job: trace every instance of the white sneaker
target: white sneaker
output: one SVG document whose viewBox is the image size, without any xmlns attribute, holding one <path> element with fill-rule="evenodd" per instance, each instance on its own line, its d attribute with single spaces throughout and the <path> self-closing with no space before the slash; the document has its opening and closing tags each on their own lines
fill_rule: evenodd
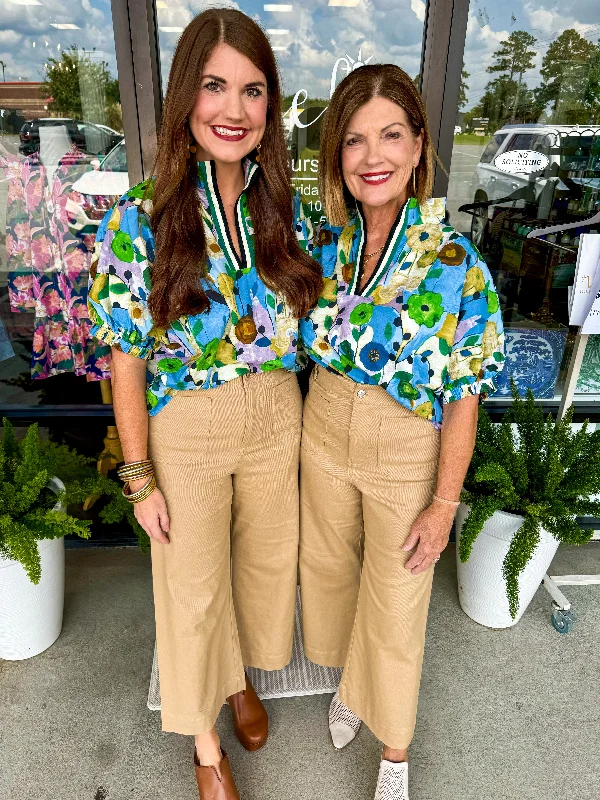
<svg viewBox="0 0 600 800">
<path fill-rule="evenodd" d="M 330 705 L 329 714 L 329 728 L 333 744 L 336 749 L 341 749 L 354 739 L 358 732 L 361 726 L 361 720 L 339 699 L 339 689 L 335 694 Z"/>
<path fill-rule="evenodd" d="M 382 759 L 380 766 L 379 775 L 375 795 L 375 800 L 409 800 L 408 789 L 408 762 L 392 762 Z"/>
</svg>

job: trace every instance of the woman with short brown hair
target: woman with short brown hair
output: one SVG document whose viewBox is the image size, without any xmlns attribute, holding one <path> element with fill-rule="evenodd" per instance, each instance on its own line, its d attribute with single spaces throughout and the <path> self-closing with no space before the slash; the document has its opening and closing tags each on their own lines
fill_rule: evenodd
<svg viewBox="0 0 600 800">
<path fill-rule="evenodd" d="M 244 672 L 244 665 L 269 670 L 283 669 L 291 657 L 297 575 L 298 525 L 298 458 L 302 402 L 295 374 L 305 363 L 298 351 L 297 320 L 315 304 L 321 285 L 320 268 L 310 257 L 310 223 L 304 218 L 299 198 L 292 199 L 280 106 L 280 90 L 275 58 L 263 30 L 238 10 L 212 9 L 199 14 L 184 31 L 176 49 L 166 95 L 154 178 L 130 190 L 107 216 L 99 228 L 90 303 L 95 335 L 113 347 L 113 387 L 115 412 L 126 463 L 120 470 L 137 518 L 151 538 L 163 730 L 195 736 L 195 766 L 201 800 L 232 800 L 239 797 L 214 724 L 225 699 L 231 705 L 238 740 L 249 750 L 257 750 L 267 742 L 267 715 Z"/>
<path fill-rule="evenodd" d="M 333 744 L 340 749 L 353 739 L 363 720 L 384 743 L 375 800 L 407 800 L 407 750 L 414 730 L 433 566 L 445 548 L 474 444 L 479 398 L 495 391 L 494 379 L 503 365 L 503 332 L 498 300 L 489 271 L 472 244 L 445 222 L 444 200 L 431 198 L 433 154 L 423 102 L 410 76 L 394 65 L 368 65 L 355 70 L 337 87 L 323 121 L 320 182 L 328 221 L 320 230 L 314 255 L 323 266 L 324 286 L 318 305 L 301 323 L 302 340 L 315 364 L 305 405 L 301 457 L 301 513 L 300 568 L 305 646 L 308 657 L 320 665 L 344 668 L 342 680 L 330 706 L 329 721 Z"/>
</svg>

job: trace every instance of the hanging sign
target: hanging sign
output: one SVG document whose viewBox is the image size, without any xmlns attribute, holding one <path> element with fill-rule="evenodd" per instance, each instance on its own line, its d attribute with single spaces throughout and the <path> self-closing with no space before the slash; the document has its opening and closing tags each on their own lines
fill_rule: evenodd
<svg viewBox="0 0 600 800">
<path fill-rule="evenodd" d="M 494 160 L 494 166 L 501 171 L 512 174 L 519 173 L 531 174 L 545 169 L 549 163 L 549 158 L 543 153 L 530 150 L 511 150 L 498 155 Z"/>
</svg>

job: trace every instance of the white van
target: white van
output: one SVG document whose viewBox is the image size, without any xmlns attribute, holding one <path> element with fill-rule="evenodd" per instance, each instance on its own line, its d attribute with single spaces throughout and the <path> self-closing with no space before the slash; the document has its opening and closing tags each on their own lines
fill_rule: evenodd
<svg viewBox="0 0 600 800">
<path fill-rule="evenodd" d="M 574 184 L 596 188 L 600 179 L 600 126 L 532 124 L 510 124 L 495 133 L 482 154 L 475 171 L 473 190 L 474 203 L 462 208 L 472 214 L 471 236 L 477 247 L 483 244 L 494 207 L 501 202 L 518 208 L 532 202 L 538 205 L 537 219 L 547 219 L 557 194 L 562 192 L 567 198 Z M 532 172 L 508 172 L 497 165 L 509 160 L 500 157 L 514 151 L 529 151 L 533 154 L 543 154 L 544 169 Z"/>
</svg>

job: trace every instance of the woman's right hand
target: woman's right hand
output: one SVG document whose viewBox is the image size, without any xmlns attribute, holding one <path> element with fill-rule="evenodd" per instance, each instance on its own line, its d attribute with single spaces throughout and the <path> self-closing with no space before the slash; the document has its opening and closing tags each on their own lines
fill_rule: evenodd
<svg viewBox="0 0 600 800">
<path fill-rule="evenodd" d="M 134 513 L 137 520 L 149 537 L 163 544 L 168 544 L 169 519 L 165 499 L 160 489 L 157 486 L 148 498 L 134 505 Z M 148 480 L 145 478 L 137 481 L 132 481 L 129 485 L 129 492 L 134 493 L 143 487 Z"/>
</svg>

